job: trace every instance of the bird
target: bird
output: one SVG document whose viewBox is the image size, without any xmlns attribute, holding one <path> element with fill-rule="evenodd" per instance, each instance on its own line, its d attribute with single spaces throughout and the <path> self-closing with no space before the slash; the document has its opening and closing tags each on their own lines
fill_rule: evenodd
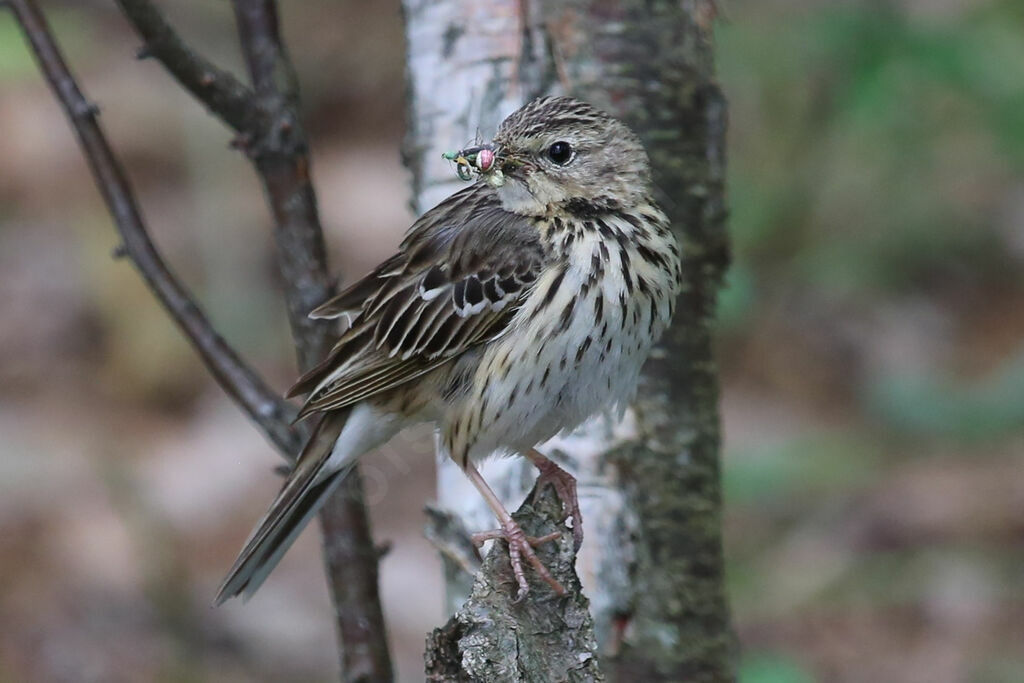
<svg viewBox="0 0 1024 683">
<path fill-rule="evenodd" d="M 533 550 L 558 535 L 528 538 L 481 475 L 476 464 L 494 454 L 526 456 L 539 470 L 537 490 L 549 483 L 560 497 L 578 549 L 583 537 L 574 477 L 537 450 L 538 444 L 573 429 L 593 415 L 626 406 L 635 393 L 642 364 L 671 320 L 682 283 L 681 249 L 668 218 L 655 201 L 649 159 L 639 137 L 623 123 L 586 102 L 565 95 L 532 100 L 502 120 L 491 142 L 444 155 L 459 164 L 459 176 L 477 178 L 415 220 L 395 254 L 309 314 L 313 319 L 346 319 L 348 324 L 327 356 L 295 383 L 287 396 L 307 395 L 298 419 L 319 419 L 284 484 L 246 542 L 219 589 L 214 605 L 236 596 L 251 597 L 356 461 L 410 424 L 430 422 L 438 432 L 438 448 L 460 466 L 494 512 L 499 528 L 474 535 L 475 542 L 504 538 L 520 601 L 529 591 L 524 562 L 559 595 L 565 592 Z"/>
</svg>

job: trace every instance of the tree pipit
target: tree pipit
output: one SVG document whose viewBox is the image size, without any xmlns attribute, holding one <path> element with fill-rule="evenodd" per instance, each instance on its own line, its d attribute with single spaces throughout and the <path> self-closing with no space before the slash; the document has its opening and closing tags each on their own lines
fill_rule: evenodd
<svg viewBox="0 0 1024 683">
<path fill-rule="evenodd" d="M 310 314 L 312 318 L 347 318 L 350 324 L 326 359 L 296 382 L 289 395 L 308 394 L 300 416 L 320 415 L 319 423 L 271 507 L 252 534 L 218 592 L 216 604 L 239 594 L 252 595 L 357 459 L 412 423 L 433 422 L 439 430 L 441 449 L 463 468 L 495 513 L 501 528 L 477 536 L 506 540 L 521 600 L 528 590 L 523 560 L 557 592 L 564 591 L 534 554 L 533 545 L 551 538 L 528 539 L 474 465 L 493 453 L 518 453 L 530 458 L 563 499 L 578 544 L 583 537 L 573 478 L 533 448 L 556 434 L 574 428 L 595 413 L 630 401 L 642 364 L 672 315 L 681 280 L 679 249 L 665 215 L 652 199 L 648 158 L 637 136 L 621 123 L 589 105 L 566 96 L 533 101 L 503 120 L 492 143 L 444 155 L 457 163 L 460 177 L 476 180 L 423 215 L 413 225 L 395 255 Z"/>
</svg>

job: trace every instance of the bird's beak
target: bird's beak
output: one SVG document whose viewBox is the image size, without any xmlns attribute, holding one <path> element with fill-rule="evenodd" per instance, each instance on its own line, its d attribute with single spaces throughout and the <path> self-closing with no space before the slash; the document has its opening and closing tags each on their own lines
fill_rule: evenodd
<svg viewBox="0 0 1024 683">
<path fill-rule="evenodd" d="M 533 172 L 537 168 L 530 160 L 528 155 L 522 155 L 514 151 L 499 146 L 495 146 L 495 168 L 507 175 L 514 175 L 523 176 Z"/>
</svg>

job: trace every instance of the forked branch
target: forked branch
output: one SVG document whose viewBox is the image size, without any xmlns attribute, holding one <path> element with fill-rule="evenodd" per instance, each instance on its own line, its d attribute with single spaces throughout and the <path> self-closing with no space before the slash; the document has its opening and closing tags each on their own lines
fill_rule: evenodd
<svg viewBox="0 0 1024 683">
<path fill-rule="evenodd" d="M 152 57 L 164 65 L 179 83 L 235 131 L 240 132 L 253 128 L 258 111 L 255 105 L 253 92 L 230 73 L 219 68 L 188 45 L 181 39 L 157 8 L 148 0 L 117 0 L 118 5 L 145 42 L 137 55 L 141 58 Z"/>
<path fill-rule="evenodd" d="M 289 426 L 295 412 L 293 407 L 281 399 L 251 367 L 247 365 L 217 331 L 195 302 L 192 295 L 169 268 L 150 238 L 130 184 L 120 163 L 111 149 L 97 120 L 97 107 L 86 99 L 69 69 L 44 18 L 32 0 L 11 0 L 9 4 L 22 28 L 43 73 L 68 116 L 123 242 L 124 251 L 137 268 L 151 290 L 192 345 L 218 383 L 260 428 L 277 449 L 288 457 L 297 453 L 302 441 L 301 435 Z"/>
<path fill-rule="evenodd" d="M 323 236 L 309 173 L 309 153 L 298 113 L 296 80 L 278 34 L 276 5 L 269 0 L 236 0 L 236 11 L 243 48 L 255 86 L 252 90 L 187 46 L 148 0 L 117 0 L 145 42 L 141 55 L 155 57 L 189 91 L 238 134 L 237 142 L 255 164 L 274 216 L 277 253 L 299 365 L 306 369 L 324 356 L 331 344 L 332 327 L 307 319 L 307 313 L 331 294 Z M 162 259 L 149 237 L 129 182 L 96 121 L 96 108 L 83 96 L 58 49 L 49 28 L 33 0 L 9 0 L 46 77 L 70 119 L 123 240 L 125 250 L 159 300 L 186 335 L 218 382 L 258 425 L 283 454 L 297 454 L 304 435 L 289 425 L 296 411 L 247 366 L 216 331 Z M 391 680 L 392 672 L 378 590 L 378 552 L 371 539 L 358 471 L 353 470 L 346 483 L 323 509 L 324 555 L 338 626 L 343 680 Z"/>
</svg>

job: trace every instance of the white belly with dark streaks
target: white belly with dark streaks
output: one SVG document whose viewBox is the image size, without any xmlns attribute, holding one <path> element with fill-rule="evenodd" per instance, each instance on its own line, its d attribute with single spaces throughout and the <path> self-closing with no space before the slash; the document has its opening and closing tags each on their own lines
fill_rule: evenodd
<svg viewBox="0 0 1024 683">
<path fill-rule="evenodd" d="M 638 253 L 633 226 L 624 221 L 610 222 L 604 222 L 628 238 L 620 241 L 603 239 L 596 230 L 578 233 L 567 249 L 567 268 L 554 267 L 542 276 L 519 312 L 510 332 L 487 347 L 467 397 L 459 403 L 442 428 L 456 460 L 464 453 L 476 460 L 497 451 L 524 451 L 564 430 L 571 430 L 595 413 L 627 403 L 633 397 L 642 364 L 669 321 L 678 286 L 678 259 L 673 256 L 664 264 L 653 263 Z M 595 259 L 600 261 L 604 276 L 595 277 Z M 624 245 L 627 258 L 619 257 Z"/>
</svg>

